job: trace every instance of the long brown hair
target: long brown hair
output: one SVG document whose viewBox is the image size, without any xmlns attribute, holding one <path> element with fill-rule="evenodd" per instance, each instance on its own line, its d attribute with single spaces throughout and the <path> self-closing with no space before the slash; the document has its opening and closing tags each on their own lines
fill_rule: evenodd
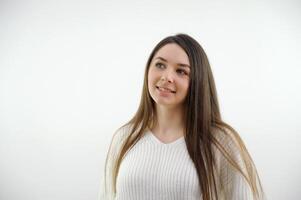
<svg viewBox="0 0 301 200">
<path fill-rule="evenodd" d="M 125 155 L 136 143 L 142 136 L 145 131 L 153 125 L 156 116 L 154 102 L 149 93 L 148 86 L 148 72 L 153 57 L 160 48 L 169 43 L 174 43 L 178 45 L 185 51 L 188 56 L 191 69 L 189 85 L 189 90 L 184 103 L 185 133 L 185 140 L 189 155 L 195 166 L 197 173 L 203 200 L 218 199 L 217 182 L 219 180 L 215 172 L 216 162 L 213 147 L 216 147 L 232 166 L 245 178 L 251 189 L 255 199 L 260 199 L 263 192 L 256 168 L 243 142 L 236 131 L 229 125 L 222 121 L 217 96 L 215 84 L 209 62 L 204 50 L 197 41 L 187 34 L 176 34 L 178 35 L 169 36 L 160 41 L 155 47 L 151 53 L 147 61 L 144 76 L 143 88 L 139 107 L 134 117 L 123 126 L 130 125 L 129 134 L 122 146 L 112 169 L 113 192 L 116 193 L 116 180 L 121 162 Z M 227 150 L 227 148 L 222 145 L 216 137 L 213 131 L 218 129 L 226 136 L 230 136 L 235 142 L 239 150 L 244 165 L 246 169 L 245 171 Z M 108 159 L 107 154 L 106 165 Z"/>
</svg>

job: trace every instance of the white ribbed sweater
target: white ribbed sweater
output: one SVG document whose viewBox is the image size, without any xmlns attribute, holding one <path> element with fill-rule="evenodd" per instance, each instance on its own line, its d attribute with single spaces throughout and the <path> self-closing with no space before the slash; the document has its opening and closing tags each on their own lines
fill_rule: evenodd
<svg viewBox="0 0 301 200">
<path fill-rule="evenodd" d="M 166 144 L 160 141 L 150 130 L 146 131 L 144 135 L 125 156 L 120 166 L 117 178 L 116 187 L 116 196 L 114 196 L 112 189 L 112 172 L 113 164 L 116 159 L 122 144 L 125 140 L 129 133 L 128 128 L 124 127 L 116 132 L 113 137 L 111 143 L 108 153 L 108 162 L 106 168 L 107 193 L 105 192 L 104 177 L 102 180 L 100 198 L 102 200 L 201 200 L 201 194 L 196 170 L 193 163 L 188 154 L 184 137 L 179 138 L 175 141 Z M 219 199 L 234 200 L 249 200 L 253 199 L 251 194 L 250 187 L 242 176 L 232 168 L 228 162 L 221 154 L 216 151 L 217 165 L 217 171 L 219 179 L 218 186 Z M 234 147 L 234 142 L 224 137 L 219 137 L 221 142 L 225 144 L 226 149 L 234 155 L 238 162 L 242 164 L 240 155 Z"/>
</svg>

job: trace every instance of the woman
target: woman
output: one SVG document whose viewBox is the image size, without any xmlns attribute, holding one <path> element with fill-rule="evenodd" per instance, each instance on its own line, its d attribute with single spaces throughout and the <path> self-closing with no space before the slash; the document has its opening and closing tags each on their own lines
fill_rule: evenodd
<svg viewBox="0 0 301 200">
<path fill-rule="evenodd" d="M 101 199 L 130 200 L 142 200 L 148 199 L 161 200 L 199 200 L 224 199 L 228 200 L 239 199 L 263 199 L 263 193 L 260 181 L 254 164 L 243 142 L 236 131 L 221 119 L 214 80 L 207 56 L 199 43 L 187 34 L 179 34 L 167 37 L 158 43 L 151 53 L 146 66 L 141 101 L 137 112 L 131 120 L 115 132 L 108 152 L 105 167 L 104 190 Z"/>
</svg>

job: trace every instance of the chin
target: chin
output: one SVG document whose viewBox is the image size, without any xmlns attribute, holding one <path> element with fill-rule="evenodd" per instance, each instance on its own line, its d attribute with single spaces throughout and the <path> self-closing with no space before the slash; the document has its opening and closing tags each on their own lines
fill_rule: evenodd
<svg viewBox="0 0 301 200">
<path fill-rule="evenodd" d="M 159 100 L 155 101 L 157 105 L 168 107 L 176 107 L 180 105 L 178 103 L 163 101 L 165 100 Z"/>
</svg>

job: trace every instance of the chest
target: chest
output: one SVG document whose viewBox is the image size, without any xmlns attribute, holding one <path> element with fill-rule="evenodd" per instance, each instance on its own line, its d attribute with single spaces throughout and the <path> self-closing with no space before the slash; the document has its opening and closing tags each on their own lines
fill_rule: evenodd
<svg viewBox="0 0 301 200">
<path fill-rule="evenodd" d="M 184 143 L 177 146 L 165 146 L 157 145 L 147 140 L 140 141 L 127 153 L 120 166 L 116 184 L 117 195 L 118 199 L 147 199 L 147 197 L 152 197 L 149 199 L 199 199 L 200 195 L 199 184 L 197 174 L 194 165 L 189 156 L 188 152 Z"/>
</svg>

